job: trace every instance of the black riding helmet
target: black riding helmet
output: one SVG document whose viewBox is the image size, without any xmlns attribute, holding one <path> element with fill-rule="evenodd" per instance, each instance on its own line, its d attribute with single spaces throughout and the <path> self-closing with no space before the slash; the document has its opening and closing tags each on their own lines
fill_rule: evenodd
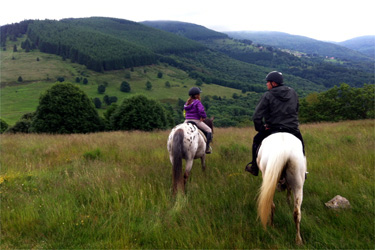
<svg viewBox="0 0 375 250">
<path fill-rule="evenodd" d="M 202 91 L 197 87 L 192 87 L 189 91 L 189 96 L 193 96 L 201 93 Z"/>
<path fill-rule="evenodd" d="M 281 72 L 274 71 L 270 72 L 266 77 L 266 81 L 268 82 L 269 81 L 275 82 L 279 85 L 283 85 L 283 77 Z"/>
</svg>

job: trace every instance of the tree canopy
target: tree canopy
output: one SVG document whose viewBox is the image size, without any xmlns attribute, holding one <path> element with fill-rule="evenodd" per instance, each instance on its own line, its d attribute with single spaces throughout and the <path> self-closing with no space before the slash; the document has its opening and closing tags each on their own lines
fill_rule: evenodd
<svg viewBox="0 0 375 250">
<path fill-rule="evenodd" d="M 33 120 L 30 128 L 31 132 L 44 133 L 56 133 L 60 134 L 73 133 L 86 133 L 100 131 L 104 129 L 104 122 L 99 116 L 92 101 L 88 97 L 80 88 L 70 83 L 57 83 L 40 96 L 39 102 L 34 119 Z"/>
<path fill-rule="evenodd" d="M 142 95 L 138 95 L 124 100 L 122 104 L 113 112 L 110 118 L 111 127 L 115 130 L 139 130 L 150 131 L 154 129 L 165 129 L 173 124 L 170 124 L 171 116 L 162 106 L 161 104 L 154 100 L 149 99 Z"/>
</svg>

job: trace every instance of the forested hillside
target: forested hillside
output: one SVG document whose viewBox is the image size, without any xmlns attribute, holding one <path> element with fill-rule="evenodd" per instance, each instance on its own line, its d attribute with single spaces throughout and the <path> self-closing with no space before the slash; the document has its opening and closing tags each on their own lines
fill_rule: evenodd
<svg viewBox="0 0 375 250">
<path fill-rule="evenodd" d="M 292 86 L 298 88 L 303 87 L 307 93 L 311 89 L 315 89 L 315 91 L 320 91 L 343 83 L 347 83 L 352 86 L 363 86 L 363 83 L 374 83 L 374 77 L 370 65 L 370 59 L 359 53 L 343 47 L 300 36 L 293 36 L 279 32 L 228 32 L 229 35 L 239 39 L 232 39 L 225 36 L 215 36 L 212 31 L 201 26 L 188 23 L 178 22 L 158 21 L 150 22 L 142 22 L 147 25 L 190 38 L 200 42 L 209 48 L 221 52 L 234 59 L 264 67 L 276 69 L 290 75 L 301 77 L 298 81 L 290 80 Z M 341 60 L 333 59 L 335 55 L 340 56 Z M 255 37 L 254 41 L 249 39 Z M 308 80 L 308 84 L 303 82 Z M 205 28 L 206 32 L 202 32 Z M 213 34 L 210 36 L 205 34 Z M 328 59 L 326 55 L 330 55 Z"/>
<path fill-rule="evenodd" d="M 363 36 L 337 43 L 338 44 L 340 45 L 359 52 L 375 59 L 375 36 Z"/>
</svg>

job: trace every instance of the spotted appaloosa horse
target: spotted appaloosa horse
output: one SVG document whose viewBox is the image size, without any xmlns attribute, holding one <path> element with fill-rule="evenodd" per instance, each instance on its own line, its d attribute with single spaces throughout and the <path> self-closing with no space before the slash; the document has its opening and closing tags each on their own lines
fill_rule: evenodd
<svg viewBox="0 0 375 250">
<path fill-rule="evenodd" d="M 275 133 L 264 139 L 260 148 L 257 160 L 258 165 L 262 173 L 263 180 L 258 197 L 258 215 L 265 229 L 269 220 L 273 225 L 273 218 L 275 210 L 275 204 L 273 203 L 273 199 L 276 187 L 280 179 L 285 179 L 288 201 L 290 201 L 290 191 L 292 191 L 294 199 L 294 218 L 296 229 L 296 244 L 300 245 L 303 243 L 300 232 L 301 208 L 303 197 L 303 188 L 306 172 L 306 158 L 303 153 L 302 144 L 298 138 L 288 133 Z"/>
<path fill-rule="evenodd" d="M 194 124 L 185 122 L 185 123 L 180 124 L 173 128 L 169 135 L 167 146 L 169 153 L 170 160 L 173 166 L 173 176 L 173 194 L 175 195 L 179 190 L 184 192 L 186 183 L 193 165 L 194 158 L 195 159 L 201 158 L 202 170 L 205 171 L 206 142 L 205 138 L 201 131 Z M 207 118 L 203 121 L 213 130 L 213 122 L 214 118 L 209 119 Z M 182 159 L 185 159 L 186 163 L 184 177 L 182 181 Z"/>
</svg>

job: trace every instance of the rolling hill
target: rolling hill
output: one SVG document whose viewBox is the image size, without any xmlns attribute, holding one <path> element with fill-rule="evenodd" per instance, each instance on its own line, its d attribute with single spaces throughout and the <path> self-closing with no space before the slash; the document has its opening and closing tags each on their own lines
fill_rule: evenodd
<svg viewBox="0 0 375 250">
<path fill-rule="evenodd" d="M 357 37 L 352 39 L 337 43 L 338 44 L 340 45 L 359 52 L 375 59 L 375 36 L 360 36 L 362 37 Z"/>
<path fill-rule="evenodd" d="M 329 88 L 344 82 L 354 86 L 362 86 L 364 82 L 369 83 L 374 83 L 374 80 L 372 67 L 373 61 L 369 58 L 357 52 L 347 48 L 333 44 L 319 41 L 310 38 L 299 36 L 293 36 L 285 33 L 277 32 L 229 32 L 228 35 L 239 39 L 235 39 L 224 36 L 219 37 L 214 33 L 211 37 L 203 34 L 212 34 L 212 31 L 201 26 L 188 23 L 168 21 L 149 21 L 143 23 L 152 27 L 160 29 L 193 39 L 203 44 L 207 47 L 213 50 L 218 51 L 234 59 L 263 67 L 276 69 L 284 73 L 299 77 L 303 79 L 296 82 L 292 80 L 291 85 L 298 89 L 301 84 L 305 88 L 309 85 L 308 91 L 314 88 L 317 92 L 325 88 Z M 314 83 L 303 84 L 307 80 Z M 253 34 L 256 34 L 255 41 L 249 39 L 253 39 Z M 342 58 L 334 58 L 339 55 Z M 197 32 L 192 32 L 194 28 Z M 194 33 L 194 37 L 190 36 Z M 332 54 L 333 56 L 326 56 Z"/>
<path fill-rule="evenodd" d="M 296 89 L 301 98 L 312 92 L 320 92 L 344 82 L 352 86 L 361 86 L 365 83 L 374 83 L 373 74 L 362 69 L 358 62 L 348 61 L 327 62 L 319 57 L 304 57 L 274 47 L 255 44 L 246 40 L 231 39 L 225 34 L 210 30 L 200 25 L 178 22 L 166 21 L 137 23 L 128 20 L 102 17 L 64 19 L 59 21 L 45 20 L 29 20 L 19 23 L 0 27 L 2 52 L 1 62 L 2 116 L 11 116 L 11 124 L 24 113 L 35 110 L 38 95 L 61 77 L 68 81 L 78 82 L 91 98 L 98 97 L 97 86 L 103 84 L 107 86 L 106 94 L 116 96 L 121 100 L 135 94 L 140 93 L 173 105 L 181 99 L 186 99 L 186 89 L 200 82 L 205 94 L 215 100 L 215 106 L 208 107 L 208 112 L 218 114 L 218 120 L 235 121 L 234 125 L 249 120 L 260 94 L 266 90 L 264 82 L 265 75 L 272 70 L 283 71 L 286 83 Z M 124 80 L 129 81 L 132 87 L 132 92 L 128 94 L 119 91 L 119 85 Z M 153 91 L 145 91 L 144 84 L 148 81 L 153 81 Z M 82 78 L 88 78 L 89 85 L 82 85 Z M 163 78 L 156 77 L 159 71 L 164 74 Z M 171 88 L 165 88 L 167 80 Z M 225 105 L 231 106 L 223 112 Z M 17 80 L 21 75 L 23 80 Z M 238 99 L 231 99 L 232 95 Z"/>
</svg>

